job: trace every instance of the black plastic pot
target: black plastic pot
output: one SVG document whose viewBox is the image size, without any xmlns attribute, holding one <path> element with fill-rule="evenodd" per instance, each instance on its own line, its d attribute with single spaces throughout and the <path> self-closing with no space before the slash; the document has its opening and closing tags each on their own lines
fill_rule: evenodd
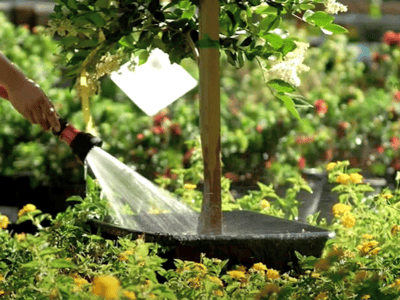
<svg viewBox="0 0 400 300">
<path fill-rule="evenodd" d="M 304 255 L 320 256 L 327 240 L 335 236 L 332 232 L 300 222 L 287 220 L 249 211 L 233 211 L 231 212 L 223 212 L 223 235 L 199 235 L 177 234 L 171 235 L 163 233 L 138 231 L 133 229 L 124 228 L 108 223 L 95 220 L 88 221 L 94 232 L 100 232 L 104 237 L 113 239 L 131 234 L 134 239 L 144 235 L 145 241 L 158 243 L 163 246 L 169 246 L 171 250 L 166 254 L 166 258 L 172 263 L 175 258 L 183 260 L 198 261 L 202 252 L 209 258 L 229 259 L 229 264 L 250 266 L 255 263 L 261 262 L 272 268 L 283 271 L 291 269 L 298 269 L 298 262 L 294 252 L 297 251 Z M 154 215 L 154 218 L 162 219 L 164 215 Z M 183 227 L 182 231 L 187 229 Z M 140 218 L 140 216 L 133 217 Z"/>
</svg>

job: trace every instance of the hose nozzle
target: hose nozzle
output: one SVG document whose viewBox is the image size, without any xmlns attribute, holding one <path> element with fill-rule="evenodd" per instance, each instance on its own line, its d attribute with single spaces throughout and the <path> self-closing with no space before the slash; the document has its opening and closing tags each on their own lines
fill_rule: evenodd
<svg viewBox="0 0 400 300">
<path fill-rule="evenodd" d="M 73 153 L 77 156 L 82 163 L 84 162 L 89 151 L 95 146 L 101 147 L 102 143 L 101 139 L 92 135 L 88 133 L 83 132 L 77 129 L 70 124 L 64 119 L 60 118 L 59 120 L 61 127 L 61 129 L 58 133 L 53 130 L 53 134 L 57 136 L 71 148 Z"/>
</svg>

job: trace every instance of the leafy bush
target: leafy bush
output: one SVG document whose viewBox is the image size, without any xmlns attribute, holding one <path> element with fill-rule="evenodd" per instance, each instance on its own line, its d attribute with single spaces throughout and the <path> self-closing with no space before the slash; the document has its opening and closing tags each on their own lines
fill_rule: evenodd
<svg viewBox="0 0 400 300">
<path fill-rule="evenodd" d="M 203 256 L 199 262 L 175 260 L 175 267 L 165 270 L 161 256 L 163 248 L 156 244 L 145 242 L 141 239 L 133 240 L 128 236 L 112 241 L 95 234 L 90 230 L 87 220 L 93 218 L 103 220 L 108 214 L 107 202 L 99 199 L 99 189 L 92 180 L 88 181 L 88 193 L 85 199 L 74 197 L 68 199 L 79 203 L 54 217 L 42 213 L 32 205 L 27 205 L 21 209 L 19 223 L 32 222 L 39 228 L 37 234 L 25 234 L 7 229 L 8 217 L 0 216 L 0 230 L 1 248 L 0 255 L 1 295 L 7 299 L 31 298 L 36 299 L 236 299 L 394 299 L 399 298 L 398 247 L 397 237 L 400 231 L 400 215 L 398 210 L 400 193 L 399 189 L 392 191 L 386 189 L 373 196 L 365 196 L 371 189 L 355 169 L 349 169 L 349 162 L 330 163 L 327 167 L 329 180 L 338 184 L 333 191 L 339 193 L 339 203 L 333 207 L 334 218 L 332 224 L 318 221 L 318 213 L 308 218 L 310 224 L 321 226 L 335 232 L 336 236 L 327 242 L 322 258 L 306 257 L 297 252 L 301 267 L 299 271 L 292 270 L 284 273 L 269 268 L 261 262 L 250 266 L 234 266 L 227 268 L 227 261 Z M 244 202 L 250 204 L 247 209 L 261 210 L 251 205 L 275 193 L 262 185 L 260 192 L 249 194 Z M 297 205 L 286 201 L 264 204 L 263 212 L 274 215 L 286 205 L 292 211 Z M 50 225 L 44 225 L 46 220 L 50 220 Z"/>
</svg>

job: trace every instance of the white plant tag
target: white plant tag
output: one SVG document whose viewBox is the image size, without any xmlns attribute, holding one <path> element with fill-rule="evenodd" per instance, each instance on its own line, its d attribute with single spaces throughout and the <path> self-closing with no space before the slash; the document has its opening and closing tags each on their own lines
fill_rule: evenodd
<svg viewBox="0 0 400 300">
<path fill-rule="evenodd" d="M 130 71 L 128 68 L 129 63 L 122 65 L 119 70 L 111 74 L 111 78 L 118 87 L 141 109 L 148 115 L 152 116 L 197 86 L 197 81 L 183 68 L 179 65 L 170 63 L 168 55 L 159 49 L 155 49 L 151 53 L 146 63 L 140 66 L 136 66 L 134 71 Z"/>
</svg>

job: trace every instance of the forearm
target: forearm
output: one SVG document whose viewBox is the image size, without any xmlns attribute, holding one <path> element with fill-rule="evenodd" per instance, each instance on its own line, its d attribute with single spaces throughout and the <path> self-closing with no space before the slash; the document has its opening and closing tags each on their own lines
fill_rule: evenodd
<svg viewBox="0 0 400 300">
<path fill-rule="evenodd" d="M 7 90 L 12 91 L 19 90 L 26 81 L 27 79 L 25 75 L 13 64 L 2 54 L 0 52 L 0 85 L 4 86 Z"/>
</svg>

